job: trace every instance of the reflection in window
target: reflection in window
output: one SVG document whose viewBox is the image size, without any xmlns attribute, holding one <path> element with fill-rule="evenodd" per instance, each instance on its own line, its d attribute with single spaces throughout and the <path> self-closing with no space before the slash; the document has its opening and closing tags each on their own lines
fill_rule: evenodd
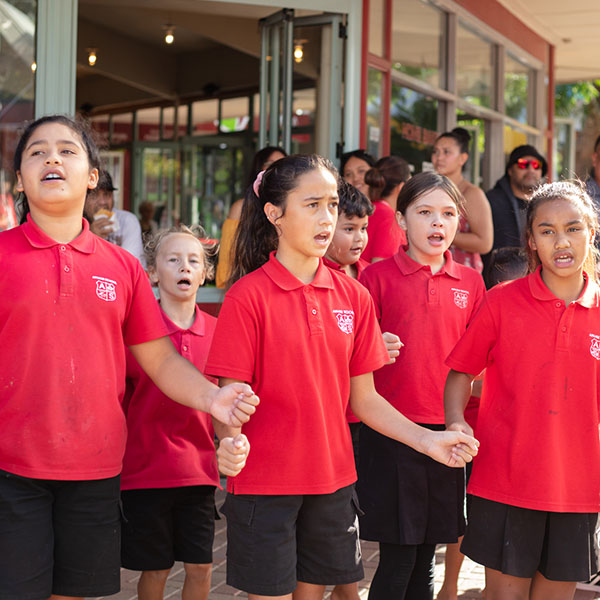
<svg viewBox="0 0 600 600">
<path fill-rule="evenodd" d="M 392 88 L 391 111 L 391 154 L 405 158 L 414 169 L 414 173 L 431 169 L 431 155 L 437 135 L 437 123 L 438 101 L 430 97 L 393 83 Z"/>
<path fill-rule="evenodd" d="M 315 151 L 314 136 L 314 124 L 316 113 L 316 88 L 311 88 L 294 90 L 293 95 L 292 107 L 293 111 L 292 124 L 292 153 L 311 153 Z"/>
<path fill-rule="evenodd" d="M 523 123 L 527 123 L 528 117 L 528 106 L 530 71 L 529 67 L 507 53 L 505 60 L 505 74 L 504 78 L 505 84 L 504 93 L 505 111 L 508 116 Z"/>
<path fill-rule="evenodd" d="M 369 69 L 368 74 L 367 118 L 367 152 L 376 157 L 380 155 L 381 142 L 382 138 L 382 115 L 383 83 L 383 72 L 373 69 Z"/>
<path fill-rule="evenodd" d="M 393 9 L 392 38 L 392 60 L 394 69 L 415 77 L 427 82 L 436 87 L 445 87 L 444 75 L 442 67 L 444 58 L 445 31 L 446 13 L 420 0 L 394 0 Z"/>
<path fill-rule="evenodd" d="M 483 169 L 486 137 L 485 139 L 485 124 L 484 120 L 462 112 L 457 112 L 457 126 L 465 128 L 470 133 L 471 137 L 469 144 L 469 158 L 463 169 L 462 175 L 464 179 L 478 186 L 483 186 L 482 175 Z"/>
<path fill-rule="evenodd" d="M 385 4 L 385 0 L 370 0 L 369 5 L 369 52 L 380 56 L 384 56 L 384 26 Z"/>
<path fill-rule="evenodd" d="M 465 26 L 459 23 L 457 30 L 457 94 L 473 104 L 484 107 L 493 108 L 493 51 L 492 44 L 475 33 Z"/>
<path fill-rule="evenodd" d="M 23 121 L 31 120 L 34 116 L 35 42 L 36 16 L 37 4 L 36 0 L 3 0 L 0 4 L 0 179 L 0 231 L 16 226 L 14 178 L 12 160 L 19 137 L 19 130 Z"/>
<path fill-rule="evenodd" d="M 504 125 L 504 134 L 503 147 L 505 158 L 505 163 L 508 159 L 508 157 L 514 148 L 528 143 L 527 134 L 521 130 L 513 128 L 508 125 Z"/>
</svg>

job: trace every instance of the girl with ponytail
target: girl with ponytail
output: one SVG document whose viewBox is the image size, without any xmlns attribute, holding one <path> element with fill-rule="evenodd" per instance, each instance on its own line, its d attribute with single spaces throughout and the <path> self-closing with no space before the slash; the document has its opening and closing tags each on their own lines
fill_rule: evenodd
<svg viewBox="0 0 600 600">
<path fill-rule="evenodd" d="M 356 479 L 351 439 L 345 416 L 349 397 L 353 413 L 371 427 L 449 466 L 462 467 L 476 453 L 477 441 L 465 434 L 429 431 L 406 419 L 375 391 L 372 372 L 389 362 L 369 292 L 352 278 L 328 268 L 322 260 L 335 231 L 338 207 L 338 172 L 328 160 L 313 154 L 283 157 L 258 176 L 248 192 L 237 233 L 233 280 L 220 312 L 205 372 L 218 377 L 221 385 L 234 381 L 252 382 L 261 397 L 261 406 L 244 432 L 252 446 L 246 465 L 238 475 L 228 479 L 228 495 L 223 509 L 228 521 L 227 583 L 248 593 L 249 600 L 271 597 L 300 600 L 322 598 L 326 585 L 349 584 L 363 579 L 358 540 L 358 508 L 353 485 Z"/>
</svg>

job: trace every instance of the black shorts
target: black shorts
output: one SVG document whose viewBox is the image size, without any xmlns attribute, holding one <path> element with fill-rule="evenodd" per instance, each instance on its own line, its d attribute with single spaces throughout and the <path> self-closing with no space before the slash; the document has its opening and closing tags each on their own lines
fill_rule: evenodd
<svg viewBox="0 0 600 600">
<path fill-rule="evenodd" d="M 408 545 L 455 543 L 463 533 L 465 525 L 464 490 L 464 469 L 447 467 L 408 446 L 380 434 L 363 424 L 361 431 L 357 492 L 364 515 L 360 520 L 361 539 L 393 544 Z M 424 425 L 431 430 L 443 430 L 444 426 Z"/>
<path fill-rule="evenodd" d="M 119 477 L 99 480 L 75 481 L 42 480 L 19 476 L 0 470 L 0 589 L 0 600 L 45 600 L 52 594 L 80 597 L 91 597 L 115 594 L 120 590 L 120 534 Z"/>
<path fill-rule="evenodd" d="M 598 570 L 598 515 L 594 513 L 562 513 L 525 509 L 469 495 L 469 504 L 468 524 L 461 551 L 475 561 L 487 567 L 515 577 L 532 578 L 538 570 L 548 580 L 559 581 L 588 581 Z"/>
<path fill-rule="evenodd" d="M 320 585 L 333 585 L 357 582 L 364 578 L 358 534 L 358 506 L 353 486 L 348 486 L 331 494 L 315 495 L 228 495 L 222 509 L 227 518 L 227 584 L 251 594 L 277 596 L 289 594 L 295 589 L 298 581 Z"/>
<path fill-rule="evenodd" d="M 208 564 L 212 562 L 212 550 L 215 526 L 215 487 L 209 485 L 172 488 L 123 490 L 121 494 L 124 517 L 121 558 L 123 567 L 133 570 L 145 571 L 170 569 L 176 560 L 194 564 Z"/>
</svg>

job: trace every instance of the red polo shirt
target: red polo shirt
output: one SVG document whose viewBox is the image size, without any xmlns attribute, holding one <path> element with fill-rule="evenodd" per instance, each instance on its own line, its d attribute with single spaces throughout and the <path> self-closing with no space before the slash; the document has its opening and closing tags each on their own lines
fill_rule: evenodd
<svg viewBox="0 0 600 600">
<path fill-rule="evenodd" d="M 237 282 L 227 293 L 219 317 L 206 369 L 210 374 L 249 382 L 261 400 L 260 407 L 243 429 L 252 446 L 246 466 L 238 476 L 228 480 L 228 491 L 239 494 L 329 494 L 354 482 L 356 478 L 351 441 L 345 417 L 350 391 L 350 378 L 376 370 L 386 362 L 387 355 L 368 292 L 353 279 L 320 264 L 314 280 L 306 285 L 289 272 L 273 255 L 265 265 Z"/>
<path fill-rule="evenodd" d="M 323 259 L 323 263 L 327 266 L 343 274 L 347 274 L 343 269 L 341 265 L 325 257 Z M 354 264 L 357 270 L 357 278 L 361 278 L 360 277 L 362 273 L 370 264 L 365 261 L 361 258 Z M 349 423 L 357 423 L 361 421 L 357 418 L 354 414 L 349 403 L 346 410 L 346 418 Z"/>
<path fill-rule="evenodd" d="M 375 209 L 373 215 L 369 217 L 369 221 L 367 229 L 368 235 L 368 243 L 360 257 L 370 264 L 374 257 L 387 258 L 392 256 L 397 253 L 399 247 L 407 243 L 406 235 L 403 229 L 398 225 L 394 209 L 385 201 L 381 200 L 373 202 Z"/>
<path fill-rule="evenodd" d="M 377 391 L 408 418 L 417 423 L 430 424 L 441 424 L 445 422 L 443 404 L 443 391 L 448 370 L 444 363 L 445 359 L 463 333 L 480 303 L 485 290 L 481 275 L 474 270 L 454 262 L 449 251 L 444 254 L 446 261 L 441 270 L 432 276 L 430 267 L 418 263 L 408 256 L 404 247 L 394 257 L 371 265 L 362 275 L 361 281 L 369 290 L 374 300 L 381 329 L 398 335 L 404 345 L 394 363 L 383 367 L 374 374 Z"/>
<path fill-rule="evenodd" d="M 127 350 L 127 387 L 123 405 L 126 414 L 128 434 L 121 478 L 121 489 L 163 488 L 200 485 L 218 485 L 219 481 L 214 444 L 214 432 L 210 415 L 174 402 L 160 391 L 141 368 L 131 353 Z M 179 353 L 203 372 L 217 319 L 196 308 L 195 321 L 188 330 L 181 329 L 162 312 L 163 319 L 172 342 Z"/>
<path fill-rule="evenodd" d="M 538 269 L 533 275 L 494 287 L 489 291 L 479 312 L 448 358 L 447 363 L 453 370 L 474 374 L 486 368 L 477 426 L 477 435 L 481 445 L 469 484 L 469 492 L 477 496 L 525 508 L 561 512 L 600 512 L 600 453 L 599 430 L 600 350 L 600 294 L 596 284 L 589 282 L 578 300 L 567 306 L 553 295 L 543 282 Z"/>
<path fill-rule="evenodd" d="M 65 480 L 107 479 L 120 473 L 126 437 L 126 428 L 121 403 L 125 385 L 125 345 L 139 344 L 166 335 L 165 328 L 147 277 L 136 257 L 90 233 L 88 223 L 83 219 L 83 232 L 69 244 L 61 244 L 50 238 L 28 217 L 27 223 L 17 228 L 0 233 L 0 377 L 0 468 L 12 473 L 33 478 Z"/>
</svg>

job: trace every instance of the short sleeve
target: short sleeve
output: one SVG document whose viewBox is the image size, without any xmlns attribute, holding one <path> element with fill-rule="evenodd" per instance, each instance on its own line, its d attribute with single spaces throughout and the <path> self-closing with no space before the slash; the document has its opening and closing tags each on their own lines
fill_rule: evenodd
<svg viewBox="0 0 600 600">
<path fill-rule="evenodd" d="M 488 302 L 485 297 L 480 308 L 446 360 L 446 365 L 455 371 L 477 375 L 487 366 L 490 360 L 490 353 L 494 346 L 497 334 L 497 327 Z"/>
<path fill-rule="evenodd" d="M 143 343 L 168 335 L 160 310 L 158 303 L 155 298 L 148 278 L 139 261 L 135 260 L 132 287 L 132 294 L 123 326 L 123 339 L 127 346 Z"/>
<path fill-rule="evenodd" d="M 385 365 L 389 359 L 377 318 L 372 298 L 362 289 L 363 292 L 360 299 L 361 312 L 356 322 L 356 331 L 353 350 L 350 362 L 350 376 L 352 377 L 375 371 Z"/>
<path fill-rule="evenodd" d="M 218 377 L 225 377 L 251 383 L 254 375 L 258 339 L 256 318 L 238 299 L 227 293 L 219 315 L 204 373 Z"/>
</svg>

